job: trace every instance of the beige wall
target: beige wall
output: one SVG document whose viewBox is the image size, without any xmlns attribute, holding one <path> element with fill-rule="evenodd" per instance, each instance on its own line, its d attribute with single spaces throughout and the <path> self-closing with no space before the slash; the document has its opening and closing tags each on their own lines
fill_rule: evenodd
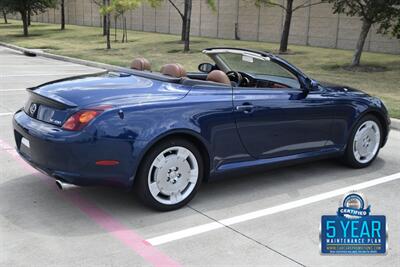
<svg viewBox="0 0 400 267">
<path fill-rule="evenodd" d="M 252 0 L 216 0 L 217 11 L 213 11 L 208 7 L 205 0 L 193 0 L 192 27 L 192 35 L 232 39 L 235 38 L 235 24 L 238 23 L 239 37 L 243 40 L 256 40 L 270 42 L 279 42 L 284 18 L 284 11 L 277 7 L 255 6 Z M 298 10 L 294 13 L 289 42 L 295 44 L 334 48 L 354 49 L 361 26 L 360 20 L 342 15 L 333 15 L 329 4 L 322 4 Z M 181 21 L 176 11 L 166 0 L 161 6 L 155 9 L 145 5 L 127 15 L 128 28 L 135 30 L 179 34 L 181 29 Z M 98 12 L 98 7 L 90 0 L 66 0 L 66 22 L 72 24 L 95 26 L 100 26 L 102 22 Z M 374 30 L 369 33 L 365 47 L 365 51 L 373 51 L 400 54 L 400 41 L 392 38 L 378 34 Z M 33 21 L 56 23 L 60 22 L 59 10 L 52 9 L 47 12 L 33 17 Z M 179 7 L 183 7 L 183 0 L 175 0 Z M 304 0 L 294 0 L 299 4 Z M 276 0 L 282 4 L 285 0 Z"/>
</svg>

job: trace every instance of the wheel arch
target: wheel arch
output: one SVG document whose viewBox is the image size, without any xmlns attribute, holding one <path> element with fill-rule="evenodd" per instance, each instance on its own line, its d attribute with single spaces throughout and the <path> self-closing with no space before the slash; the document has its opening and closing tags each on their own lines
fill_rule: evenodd
<svg viewBox="0 0 400 267">
<path fill-rule="evenodd" d="M 389 132 L 389 127 L 386 119 L 385 116 L 381 111 L 373 109 L 367 109 L 367 110 L 360 114 L 360 115 L 354 123 L 353 122 L 351 133 L 353 132 L 354 128 L 360 120 L 366 116 L 371 115 L 377 118 L 381 125 L 383 133 L 382 132 L 381 139 L 381 143 L 382 141 L 381 147 L 383 147 L 384 146 L 387 139 L 388 138 L 386 138 Z"/>
<path fill-rule="evenodd" d="M 208 181 L 211 165 L 211 156 L 209 144 L 197 133 L 193 131 L 185 129 L 177 129 L 165 133 L 150 141 L 141 154 L 138 165 L 135 171 L 134 175 L 135 177 L 141 167 L 142 162 L 145 157 L 153 147 L 162 142 L 168 139 L 173 138 L 181 138 L 186 140 L 194 144 L 199 151 L 202 157 L 204 165 L 204 174 L 203 181 Z M 135 178 L 134 176 L 133 185 L 134 185 Z"/>
</svg>

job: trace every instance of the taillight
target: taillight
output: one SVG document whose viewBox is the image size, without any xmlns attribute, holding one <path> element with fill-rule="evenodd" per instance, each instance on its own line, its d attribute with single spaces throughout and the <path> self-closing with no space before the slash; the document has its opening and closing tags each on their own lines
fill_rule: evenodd
<svg viewBox="0 0 400 267">
<path fill-rule="evenodd" d="M 109 106 L 100 106 L 102 107 L 97 107 L 92 109 L 88 109 L 79 111 L 70 116 L 63 125 L 62 128 L 67 130 L 74 131 L 78 131 L 80 130 L 96 117 L 104 111 L 113 107 Z"/>
</svg>

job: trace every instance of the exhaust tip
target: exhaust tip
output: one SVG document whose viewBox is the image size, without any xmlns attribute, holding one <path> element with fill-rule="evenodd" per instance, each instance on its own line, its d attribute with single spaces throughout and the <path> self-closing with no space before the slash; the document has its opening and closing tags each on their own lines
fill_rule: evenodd
<svg viewBox="0 0 400 267">
<path fill-rule="evenodd" d="M 56 180 L 56 186 L 61 190 L 67 190 L 75 188 L 78 188 L 79 186 L 73 184 L 67 183 L 61 180 Z"/>
</svg>

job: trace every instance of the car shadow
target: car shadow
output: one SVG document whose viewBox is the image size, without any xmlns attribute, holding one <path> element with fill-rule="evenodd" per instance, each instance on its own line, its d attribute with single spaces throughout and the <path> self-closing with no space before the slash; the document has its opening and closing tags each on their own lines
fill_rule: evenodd
<svg viewBox="0 0 400 267">
<path fill-rule="evenodd" d="M 264 208 L 275 205 L 282 204 L 279 200 L 273 201 L 275 197 L 285 195 L 280 199 L 287 199 L 287 201 L 292 201 L 301 198 L 333 190 L 383 176 L 378 173 L 385 167 L 385 161 L 378 157 L 375 162 L 368 168 L 358 170 L 350 168 L 335 160 L 324 160 L 291 166 L 272 169 L 252 171 L 248 173 L 241 172 L 227 176 L 204 185 L 201 189 L 197 198 L 194 199 L 190 205 L 200 211 L 205 212 L 233 207 L 247 203 L 256 203 L 262 200 L 266 200 L 260 205 Z"/>
<path fill-rule="evenodd" d="M 298 199 L 303 193 L 309 191 L 316 194 L 379 177 L 378 173 L 385 165 L 385 161 L 379 157 L 369 168 L 358 170 L 350 169 L 334 161 L 321 161 L 276 169 L 251 171 L 246 174 L 227 175 L 222 179 L 203 184 L 196 198 L 192 200 L 189 207 L 170 212 L 158 212 L 144 206 L 136 200 L 132 193 L 113 188 L 98 187 L 76 188 L 71 191 L 59 191 L 52 180 L 42 181 L 51 177 L 41 178 L 34 175 L 27 175 L 4 182 L 0 186 L 0 213 L 9 223 L 28 231 L 48 235 L 77 236 L 97 234 L 104 231 L 99 227 L 94 227 L 91 220 L 65 198 L 65 194 L 76 194 L 99 207 L 123 224 L 147 236 L 165 232 L 176 231 L 172 226 L 181 227 L 178 222 L 185 220 L 196 221 L 191 226 L 201 223 L 197 219 L 202 216 L 193 209 L 206 213 L 213 213 L 241 206 L 249 205 L 248 209 L 242 212 L 252 212 L 253 203 L 259 203 L 264 208 L 275 205 L 273 199 L 283 195 L 292 200 Z"/>
</svg>

